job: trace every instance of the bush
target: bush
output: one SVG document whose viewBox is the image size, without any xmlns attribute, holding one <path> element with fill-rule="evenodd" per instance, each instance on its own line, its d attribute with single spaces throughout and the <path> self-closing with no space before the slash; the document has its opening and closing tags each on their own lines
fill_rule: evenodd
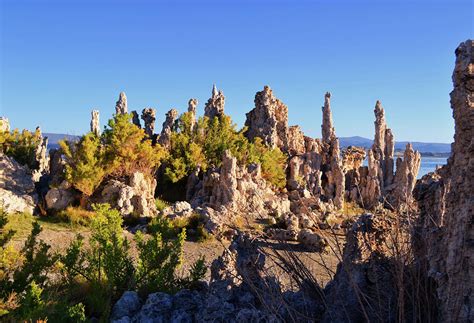
<svg viewBox="0 0 474 323">
<path fill-rule="evenodd" d="M 87 133 L 77 142 L 61 141 L 60 145 L 66 160 L 65 175 L 67 181 L 75 188 L 84 194 L 81 205 L 84 206 L 85 202 L 94 192 L 106 177 L 127 177 L 138 171 L 148 176 L 154 176 L 155 172 L 167 152 L 159 145 L 153 146 L 151 140 L 147 139 L 143 129 L 139 128 L 130 122 L 131 115 L 125 114 L 116 116 L 108 122 L 108 127 L 99 138 L 95 133 Z"/>
<path fill-rule="evenodd" d="M 82 137 L 78 142 L 60 141 L 60 145 L 66 159 L 65 174 L 65 178 L 75 188 L 83 193 L 87 197 L 91 196 L 95 190 L 100 184 L 106 173 L 106 169 L 104 149 L 101 147 L 100 140 L 95 134 L 89 133 Z"/>
<path fill-rule="evenodd" d="M 160 233 L 164 239 L 171 239 L 178 238 L 180 233 L 185 229 L 187 233 L 186 237 L 190 238 L 197 241 L 202 242 L 212 239 L 213 237 L 204 227 L 203 218 L 198 214 L 194 214 L 189 217 L 179 217 L 171 220 L 163 216 L 159 216 L 153 219 L 149 225 L 149 230 L 152 234 L 156 233 Z"/>
<path fill-rule="evenodd" d="M 244 135 L 246 127 L 239 131 L 229 116 L 214 117 L 211 121 L 208 117 L 199 118 L 195 127 L 191 129 L 190 113 L 184 113 L 178 120 L 177 131 L 171 134 L 171 146 L 165 169 L 165 177 L 174 184 L 185 178 L 198 169 L 205 171 L 210 167 L 217 167 L 221 166 L 223 153 L 228 149 L 237 160 L 239 165 L 247 165 L 251 163 L 260 163 L 262 167 L 262 175 L 269 182 L 279 188 L 283 188 L 286 184 L 286 175 L 285 171 L 286 157 L 278 148 L 270 149 L 263 144 L 261 139 L 257 138 L 254 142 L 249 142 Z"/>
<path fill-rule="evenodd" d="M 41 142 L 41 134 L 39 129 L 37 129 L 34 134 L 27 130 L 24 130 L 20 133 L 18 129 L 13 130 L 15 131 L 9 132 L 0 132 L 0 151 L 13 158 L 18 162 L 23 165 L 27 165 L 31 169 L 37 169 L 38 166 L 35 157 L 36 149 Z"/>
<path fill-rule="evenodd" d="M 92 211 L 87 210 L 80 207 L 75 207 L 69 206 L 64 210 L 60 211 L 57 216 L 60 220 L 71 224 L 77 226 L 89 226 L 91 223 L 95 215 L 96 214 Z"/>
</svg>

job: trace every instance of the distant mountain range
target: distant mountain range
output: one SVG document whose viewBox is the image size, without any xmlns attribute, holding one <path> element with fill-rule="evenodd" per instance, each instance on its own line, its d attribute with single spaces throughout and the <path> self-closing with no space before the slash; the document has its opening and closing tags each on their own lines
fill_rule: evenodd
<svg viewBox="0 0 474 323">
<path fill-rule="evenodd" d="M 421 153 L 427 155 L 431 154 L 436 155 L 445 155 L 450 153 L 451 149 L 451 145 L 444 143 L 433 143 L 415 142 L 411 142 L 415 150 L 417 150 Z M 351 137 L 340 137 L 340 147 L 345 148 L 349 146 L 356 146 L 366 148 L 370 148 L 374 140 L 358 136 L 353 136 Z M 48 133 L 44 133 L 44 136 L 47 136 L 49 140 L 49 148 L 58 148 L 59 146 L 58 142 L 63 139 L 74 140 L 80 138 L 76 136 L 64 134 Z M 408 142 L 404 141 L 400 142 L 395 142 L 395 150 L 402 151 L 404 150 L 407 143 Z"/>
<path fill-rule="evenodd" d="M 80 137 L 78 136 L 64 134 L 48 133 L 43 133 L 44 138 L 45 137 L 48 137 L 48 149 L 55 148 L 55 149 L 59 148 L 59 141 L 64 139 L 71 140 L 76 140 Z"/>
<path fill-rule="evenodd" d="M 433 143 L 415 142 L 411 142 L 413 148 L 423 154 L 427 155 L 431 154 L 440 155 L 440 154 L 445 155 L 450 153 L 451 149 L 451 144 L 443 143 Z M 357 146 L 366 148 L 370 148 L 374 140 L 358 136 L 351 137 L 339 137 L 340 147 L 343 148 L 350 146 Z M 402 141 L 400 142 L 395 142 L 395 151 L 403 151 L 408 141 Z"/>
</svg>

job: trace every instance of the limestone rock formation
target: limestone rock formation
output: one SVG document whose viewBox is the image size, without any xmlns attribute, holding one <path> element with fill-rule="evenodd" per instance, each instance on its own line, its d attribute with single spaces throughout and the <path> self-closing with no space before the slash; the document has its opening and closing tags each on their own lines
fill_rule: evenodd
<svg viewBox="0 0 474 323">
<path fill-rule="evenodd" d="M 129 113 L 128 112 L 127 102 L 127 98 L 124 92 L 121 92 L 118 100 L 116 103 L 115 109 L 116 111 L 116 115 Z"/>
<path fill-rule="evenodd" d="M 150 138 L 152 138 L 154 133 L 155 122 L 156 118 L 156 110 L 152 108 L 146 108 L 142 110 L 141 118 L 144 122 L 144 126 L 145 134 Z"/>
<path fill-rule="evenodd" d="M 131 112 L 132 116 L 132 123 L 138 127 L 139 128 L 141 128 L 141 125 L 139 116 L 137 112 L 137 111 L 134 110 Z"/>
<path fill-rule="evenodd" d="M 413 193 L 417 179 L 417 177 L 421 162 L 421 157 L 420 153 L 413 150 L 412 145 L 408 143 L 405 150 L 403 160 L 401 158 L 397 158 L 397 162 L 396 173 L 394 179 L 394 189 L 390 195 L 390 199 L 393 206 L 405 205 L 410 206 L 413 202 Z"/>
<path fill-rule="evenodd" d="M 155 179 L 148 178 L 142 173 L 135 171 L 125 184 L 117 180 L 111 180 L 105 184 L 100 194 L 99 203 L 108 203 L 119 210 L 123 216 L 135 215 L 147 217 L 157 216 L 157 211 L 154 196 L 155 189 L 157 184 Z"/>
<path fill-rule="evenodd" d="M 73 203 L 77 196 L 77 195 L 74 191 L 71 186 L 67 181 L 63 181 L 60 185 L 56 187 L 52 187 L 46 194 L 44 199 L 46 204 L 47 209 L 52 210 L 59 211 L 65 209 Z"/>
<path fill-rule="evenodd" d="M 0 204 L 6 212 L 10 213 L 19 212 L 27 212 L 33 214 L 38 198 L 35 192 L 35 185 L 31 175 L 26 167 L 22 166 L 12 158 L 0 153 Z"/>
<path fill-rule="evenodd" d="M 341 264 L 339 263 L 334 278 L 325 288 L 325 297 L 328 307 L 321 320 L 323 322 L 351 322 L 380 321 L 380 318 L 396 317 L 396 298 L 392 295 L 396 287 L 394 278 L 388 268 L 391 254 L 386 243 L 390 241 L 392 225 L 390 221 L 383 216 L 363 214 L 352 226 L 347 235 L 347 241 L 344 247 Z"/>
<path fill-rule="evenodd" d="M 5 117 L 0 117 L 0 132 L 9 132 L 10 130 L 10 126 L 9 119 Z"/>
<path fill-rule="evenodd" d="M 198 100 L 194 98 L 191 98 L 188 102 L 188 113 L 190 113 L 191 117 L 191 130 L 192 132 L 195 127 L 196 123 L 196 108 L 198 104 Z"/>
<path fill-rule="evenodd" d="M 41 128 L 37 127 L 35 132 L 39 133 L 40 139 L 40 143 L 36 146 L 35 151 L 35 162 L 34 169 L 32 173 L 32 177 L 35 182 L 39 181 L 41 177 L 49 171 L 49 157 L 47 153 L 48 137 L 43 137 L 41 133 Z"/>
<path fill-rule="evenodd" d="M 305 137 L 300 127 L 298 126 L 290 126 L 288 129 L 288 151 L 290 155 L 300 155 L 305 153 L 306 151 L 306 146 Z"/>
<path fill-rule="evenodd" d="M 210 170 L 204 174 L 202 181 L 192 183 L 188 181 L 188 185 L 195 185 L 192 189 L 188 187 L 188 190 L 194 192 L 193 196 L 191 199 L 191 205 L 196 208 L 202 207 L 198 210 L 208 221 L 207 229 L 213 233 L 219 231 L 232 220 L 237 216 L 245 214 L 246 216 L 264 218 L 271 216 L 278 216 L 290 212 L 290 203 L 285 195 L 280 195 L 274 192 L 266 180 L 262 178 L 260 165 L 253 164 L 246 167 L 237 165 L 237 159 L 231 155 L 230 151 L 226 151 L 223 156 L 222 165 L 219 170 Z"/>
<path fill-rule="evenodd" d="M 208 119 L 212 119 L 215 117 L 219 117 L 223 115 L 224 114 L 225 98 L 224 94 L 223 94 L 222 90 L 217 90 L 216 86 L 215 85 L 213 86 L 212 95 L 210 99 L 209 99 L 205 105 L 205 109 L 204 116 L 210 118 Z"/>
<path fill-rule="evenodd" d="M 358 147 L 350 146 L 342 151 L 342 163 L 343 171 L 345 175 L 345 184 L 346 196 L 348 200 L 355 201 L 360 201 L 361 173 L 361 168 L 366 156 L 366 152 L 365 149 Z"/>
<path fill-rule="evenodd" d="M 192 216 L 193 214 L 193 209 L 189 203 L 185 201 L 179 201 L 166 208 L 162 211 L 163 216 L 172 220 L 177 218 L 181 218 L 186 219 Z"/>
<path fill-rule="evenodd" d="M 265 86 L 263 91 L 257 92 L 255 96 L 255 108 L 246 114 L 246 120 L 245 124 L 248 128 L 246 135 L 248 139 L 252 141 L 256 137 L 262 138 L 263 142 L 270 147 L 279 147 L 281 150 L 286 152 L 288 149 L 288 110 L 287 106 L 274 96 L 273 92 L 269 86 Z"/>
<path fill-rule="evenodd" d="M 452 78 L 454 87 L 451 93 L 451 105 L 455 122 L 455 132 L 451 155 L 446 165 L 435 173 L 424 176 L 416 188 L 417 199 L 420 206 L 418 252 L 419 259 L 423 259 L 427 262 L 429 275 L 436 283 L 438 300 L 439 320 L 443 322 L 474 322 L 474 246 L 472 242 L 474 238 L 473 218 L 474 210 L 473 196 L 474 188 L 474 43 L 472 39 L 460 44 L 456 51 L 456 62 Z"/>
<path fill-rule="evenodd" d="M 165 147 L 169 147 L 171 138 L 171 134 L 173 131 L 175 127 L 175 123 L 178 116 L 178 111 L 175 109 L 170 109 L 166 114 L 166 118 L 163 124 L 161 133 L 158 139 L 158 143 L 163 146 Z"/>
<path fill-rule="evenodd" d="M 91 112 L 91 116 L 90 131 L 98 136 L 99 136 L 101 131 L 100 130 L 99 114 L 99 110 L 92 110 Z"/>
<path fill-rule="evenodd" d="M 331 108 L 330 107 L 330 102 L 331 94 L 328 92 L 326 92 L 325 97 L 325 102 L 323 107 L 322 108 L 323 117 L 322 126 L 322 141 L 329 144 L 336 137 L 335 132 L 333 125 Z"/>
</svg>

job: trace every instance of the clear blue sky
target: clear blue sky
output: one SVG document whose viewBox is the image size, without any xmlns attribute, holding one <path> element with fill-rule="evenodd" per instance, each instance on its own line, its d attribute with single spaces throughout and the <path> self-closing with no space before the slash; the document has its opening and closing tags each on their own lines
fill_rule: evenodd
<svg viewBox="0 0 474 323">
<path fill-rule="evenodd" d="M 324 92 L 332 92 L 332 107 L 337 136 L 373 136 L 373 110 L 376 100 L 380 99 L 386 111 L 386 118 L 397 140 L 451 142 L 454 130 L 448 94 L 452 90 L 451 75 L 454 64 L 454 51 L 459 43 L 473 36 L 473 2 L 452 0 L 440 1 L 295 1 L 230 1 L 142 1 L 138 0 L 50 1 L 1 0 L 0 77 L 0 114 L 9 117 L 13 127 L 32 129 L 39 124 L 45 132 L 80 134 L 88 130 L 91 108 L 100 108 L 102 125 L 111 116 L 120 91 L 126 91 L 130 109 L 156 108 L 158 113 L 156 129 L 160 131 L 165 112 L 174 107 L 183 113 L 190 97 L 198 98 L 200 115 L 214 83 L 226 94 L 226 110 L 241 127 L 245 120 L 245 113 L 252 109 L 254 96 L 267 83 L 278 97 L 289 106 L 289 124 L 299 124 L 307 135 L 319 137 Z"/>
</svg>

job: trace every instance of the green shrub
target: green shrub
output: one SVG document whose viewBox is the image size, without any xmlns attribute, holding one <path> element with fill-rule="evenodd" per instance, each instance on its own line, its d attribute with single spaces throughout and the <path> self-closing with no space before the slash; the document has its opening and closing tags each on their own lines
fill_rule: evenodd
<svg viewBox="0 0 474 323">
<path fill-rule="evenodd" d="M 162 212 L 165 208 L 170 206 L 170 203 L 162 199 L 158 198 L 155 199 L 155 204 L 158 211 Z"/>
<path fill-rule="evenodd" d="M 57 214 L 57 218 L 62 221 L 69 223 L 75 226 L 90 226 L 91 223 L 95 215 L 95 212 L 84 209 L 80 207 L 74 207 L 70 206 L 61 211 Z"/>
<path fill-rule="evenodd" d="M 27 130 L 24 130 L 20 133 L 18 129 L 16 129 L 11 132 L 0 132 L 0 151 L 13 158 L 18 162 L 23 165 L 27 165 L 31 169 L 37 169 L 38 166 L 36 161 L 35 154 L 37 146 L 41 143 L 41 134 L 38 128 L 34 133 Z"/>
</svg>

